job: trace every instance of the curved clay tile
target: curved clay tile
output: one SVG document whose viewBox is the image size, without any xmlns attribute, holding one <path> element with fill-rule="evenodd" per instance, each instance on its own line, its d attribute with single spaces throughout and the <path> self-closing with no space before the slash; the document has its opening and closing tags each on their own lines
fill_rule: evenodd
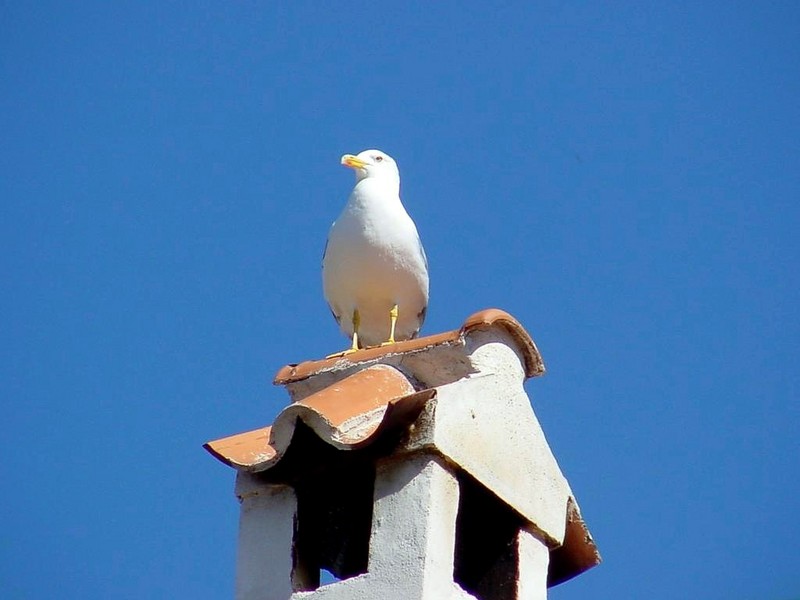
<svg viewBox="0 0 800 600">
<path fill-rule="evenodd" d="M 492 308 L 474 313 L 466 319 L 460 329 L 400 342 L 390 345 L 366 348 L 347 354 L 319 360 L 306 361 L 298 364 L 287 365 L 280 369 L 273 380 L 276 385 L 284 385 L 306 379 L 320 372 L 344 369 L 361 363 L 374 361 L 383 356 L 411 353 L 442 345 L 464 345 L 466 337 L 473 331 L 484 328 L 498 327 L 510 334 L 524 360 L 526 377 L 541 376 L 545 371 L 543 360 L 531 336 L 513 316 L 503 310 Z"/>
<path fill-rule="evenodd" d="M 599 564 L 602 560 L 597 547 L 581 515 L 574 497 L 569 497 L 567 507 L 566 528 L 564 541 L 561 546 L 551 551 L 550 556 L 550 567 L 548 573 L 548 587 L 552 587 L 570 579 Z"/>
<path fill-rule="evenodd" d="M 467 318 L 459 331 L 461 338 L 476 329 L 483 327 L 500 327 L 510 334 L 515 341 L 525 360 L 526 376 L 530 378 L 544 374 L 545 369 L 542 357 L 532 338 L 520 323 L 510 314 L 500 309 L 491 308 L 477 312 Z"/>
<path fill-rule="evenodd" d="M 207 443 L 204 447 L 219 460 L 235 468 L 253 472 L 266 470 L 277 464 L 286 452 L 292 440 L 298 420 L 303 422 L 322 440 L 339 449 L 350 450 L 368 445 L 381 438 L 385 432 L 410 424 L 415 419 L 427 401 L 436 395 L 433 389 L 417 392 L 405 376 L 396 368 L 386 365 L 375 365 L 356 373 L 298 402 L 292 403 L 280 412 L 272 426 L 250 431 Z"/>
</svg>

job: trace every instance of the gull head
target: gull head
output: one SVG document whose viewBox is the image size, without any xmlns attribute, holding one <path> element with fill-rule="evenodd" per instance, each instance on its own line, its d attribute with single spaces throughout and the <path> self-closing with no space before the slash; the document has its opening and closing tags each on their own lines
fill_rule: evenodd
<svg viewBox="0 0 800 600">
<path fill-rule="evenodd" d="M 358 155 L 346 154 L 341 158 L 341 164 L 354 169 L 356 176 L 356 180 L 360 181 L 367 178 L 373 178 L 388 181 L 399 184 L 399 171 L 396 163 L 393 158 L 379 150 L 371 149 L 360 152 Z"/>
</svg>

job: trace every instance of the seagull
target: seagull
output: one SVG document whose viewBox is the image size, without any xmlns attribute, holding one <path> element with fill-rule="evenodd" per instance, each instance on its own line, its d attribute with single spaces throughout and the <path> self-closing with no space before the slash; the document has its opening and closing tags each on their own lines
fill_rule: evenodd
<svg viewBox="0 0 800 600">
<path fill-rule="evenodd" d="M 356 155 L 346 154 L 341 158 L 341 164 L 355 170 L 356 183 L 343 210 L 330 229 L 322 262 L 322 273 L 324 296 L 343 334 L 352 340 L 351 346 L 343 355 L 368 346 L 385 345 L 413 338 L 418 334 L 424 320 L 428 303 L 429 281 L 427 260 L 415 225 L 400 200 L 400 174 L 395 160 L 382 151 L 370 149 Z"/>
</svg>

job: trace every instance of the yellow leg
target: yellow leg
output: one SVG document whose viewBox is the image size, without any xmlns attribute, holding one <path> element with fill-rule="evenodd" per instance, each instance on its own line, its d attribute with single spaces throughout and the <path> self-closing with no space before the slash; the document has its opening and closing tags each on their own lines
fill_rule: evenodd
<svg viewBox="0 0 800 600">
<path fill-rule="evenodd" d="M 359 311 L 355 308 L 352 319 L 353 329 L 353 334 L 351 347 L 346 350 L 325 356 L 326 359 L 342 357 L 357 351 L 359 349 L 358 342 L 358 331 L 360 327 L 360 316 Z"/>
<path fill-rule="evenodd" d="M 360 315 L 358 309 L 355 309 L 353 315 L 352 321 L 353 327 L 353 337 L 350 352 L 355 352 L 358 348 L 358 331 L 360 327 Z"/>
<path fill-rule="evenodd" d="M 381 345 L 389 345 L 395 343 L 395 333 L 396 325 L 399 313 L 398 305 L 396 303 L 390 311 L 390 332 L 389 339 Z"/>
</svg>

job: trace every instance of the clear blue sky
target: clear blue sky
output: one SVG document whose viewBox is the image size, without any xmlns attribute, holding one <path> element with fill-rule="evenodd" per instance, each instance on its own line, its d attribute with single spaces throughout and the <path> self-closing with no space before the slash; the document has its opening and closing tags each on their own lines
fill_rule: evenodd
<svg viewBox="0 0 800 600">
<path fill-rule="evenodd" d="M 352 186 L 352 173 L 338 164 L 340 155 L 376 146 L 394 156 L 402 169 L 404 202 L 417 222 L 431 265 L 431 302 L 425 334 L 454 329 L 475 310 L 495 305 L 516 315 L 538 342 L 549 372 L 527 386 L 541 422 L 604 556 L 605 564 L 551 592 L 554 599 L 800 599 L 800 442 L 800 371 L 797 367 L 800 294 L 800 4 L 795 2 L 613 3 L 522 2 L 343 3 L 333 9 L 314 2 L 85 2 L 2 3 L 0 10 L 0 340 L 0 486 L 0 594 L 5 599 L 218 599 L 232 596 L 238 506 L 232 493 L 233 473 L 202 451 L 202 442 L 269 423 L 288 398 L 270 379 L 281 365 L 323 355 L 345 346 L 322 298 L 319 267 L 325 236 Z"/>
</svg>

